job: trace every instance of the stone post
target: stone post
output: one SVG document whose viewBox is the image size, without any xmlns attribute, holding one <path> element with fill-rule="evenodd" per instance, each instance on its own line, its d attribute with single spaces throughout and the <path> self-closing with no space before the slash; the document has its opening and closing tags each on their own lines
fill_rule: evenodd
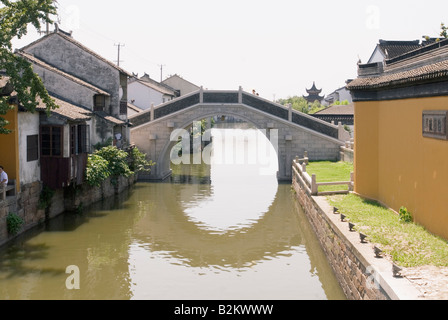
<svg viewBox="0 0 448 320">
<path fill-rule="evenodd" d="M 150 117 L 150 121 L 154 121 L 154 103 L 152 103 L 151 106 Z"/>
<path fill-rule="evenodd" d="M 349 191 L 354 191 L 354 172 L 351 172 L 350 176 L 350 180 Z"/>
<path fill-rule="evenodd" d="M 290 104 L 292 103 L 288 104 L 288 110 L 289 108 L 288 113 L 288 118 L 289 122 L 292 122 L 292 104 Z"/>
<path fill-rule="evenodd" d="M 318 192 L 317 179 L 315 174 L 313 174 L 311 178 L 311 193 L 313 196 L 317 196 L 318 194 Z"/>
<path fill-rule="evenodd" d="M 199 103 L 202 104 L 204 103 L 204 91 L 203 86 L 201 86 L 200 91 Z"/>
</svg>

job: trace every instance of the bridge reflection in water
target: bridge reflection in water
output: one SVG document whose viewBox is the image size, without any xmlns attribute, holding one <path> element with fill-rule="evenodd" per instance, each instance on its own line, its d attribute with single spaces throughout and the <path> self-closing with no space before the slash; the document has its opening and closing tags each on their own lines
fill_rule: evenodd
<svg viewBox="0 0 448 320">
<path fill-rule="evenodd" d="M 266 300 L 289 299 L 345 299 L 343 294 L 305 216 L 294 200 L 290 184 L 278 184 L 275 175 L 253 175 L 253 168 L 240 164 L 173 166 L 174 173 L 170 181 L 155 183 L 139 183 L 127 194 L 97 204 L 83 214 L 68 213 L 29 233 L 0 251 L 0 299 L 189 299 L 217 300 L 237 299 Z M 65 282 L 68 275 L 64 272 L 69 265 L 79 266 L 81 281 L 81 290 L 67 290 Z"/>
<path fill-rule="evenodd" d="M 152 200 L 141 201 L 140 214 L 142 218 L 134 230 L 135 239 L 130 256 L 135 268 L 131 275 L 134 285 L 132 290 L 137 296 L 148 294 L 151 299 L 271 299 L 344 299 L 343 294 L 303 213 L 294 200 L 290 184 L 278 184 L 276 173 L 277 167 L 263 161 L 264 174 L 260 174 L 260 163 L 234 163 L 222 161 L 218 165 L 212 160 L 212 165 L 172 166 L 173 175 L 169 183 L 139 185 L 133 196 L 143 199 L 158 199 L 156 208 Z M 221 141 L 215 137 L 224 137 L 225 133 L 217 134 L 215 130 L 214 148 L 221 148 Z M 149 275 L 142 271 L 146 268 L 165 271 Z M 254 152 L 254 146 L 246 143 L 246 153 Z M 149 294 L 148 287 L 161 288 Z M 241 134 L 235 130 L 229 130 L 225 134 Z M 276 153 L 270 153 L 273 162 L 277 161 Z"/>
</svg>

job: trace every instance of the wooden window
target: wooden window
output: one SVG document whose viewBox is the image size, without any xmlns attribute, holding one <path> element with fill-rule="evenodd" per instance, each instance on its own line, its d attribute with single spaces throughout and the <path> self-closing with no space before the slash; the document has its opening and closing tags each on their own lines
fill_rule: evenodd
<svg viewBox="0 0 448 320">
<path fill-rule="evenodd" d="M 62 154 L 63 146 L 63 127 L 57 126 L 41 126 L 41 153 L 42 157 L 62 157 L 63 153 Z"/>
<path fill-rule="evenodd" d="M 70 127 L 70 155 L 76 155 L 77 145 L 76 137 L 77 135 L 77 125 L 76 127 L 75 125 Z"/>
<path fill-rule="evenodd" d="M 39 156 L 38 145 L 38 135 L 29 135 L 31 136 L 27 136 L 27 162 L 35 161 L 38 160 Z"/>
<path fill-rule="evenodd" d="M 70 145 L 71 155 L 76 155 L 84 153 L 90 153 L 91 149 L 90 138 L 90 125 L 75 125 L 71 126 L 70 137 Z"/>
<path fill-rule="evenodd" d="M 104 111 L 106 102 L 106 97 L 103 95 L 95 95 L 94 98 L 94 111 Z"/>
<path fill-rule="evenodd" d="M 77 133 L 78 139 L 77 138 L 78 144 L 78 154 L 85 153 L 90 153 L 90 126 L 86 125 L 79 125 L 77 129 Z"/>
</svg>

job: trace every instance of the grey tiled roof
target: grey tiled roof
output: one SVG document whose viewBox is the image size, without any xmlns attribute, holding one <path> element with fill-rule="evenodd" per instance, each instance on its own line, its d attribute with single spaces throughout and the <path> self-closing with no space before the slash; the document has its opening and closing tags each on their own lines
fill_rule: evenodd
<svg viewBox="0 0 448 320">
<path fill-rule="evenodd" d="M 380 40 L 379 47 L 383 53 L 387 58 L 387 59 L 391 59 L 406 53 L 420 48 L 421 46 L 419 40 L 411 41 L 396 41 L 384 40 Z"/>
<path fill-rule="evenodd" d="M 439 79 L 448 77 L 448 60 L 440 62 L 400 72 L 386 74 L 376 77 L 358 78 L 352 81 L 347 87 L 349 90 L 370 89 L 376 89 L 399 85 L 410 84 L 422 81 Z"/>
<path fill-rule="evenodd" d="M 348 105 L 334 105 L 315 113 L 317 115 L 353 115 L 354 113 L 354 107 L 353 103 Z"/>
<path fill-rule="evenodd" d="M 79 107 L 57 98 L 52 97 L 55 101 L 59 108 L 52 110 L 51 109 L 51 113 L 56 115 L 61 116 L 72 121 L 86 121 L 91 119 L 92 114 L 89 110 Z M 42 112 L 46 111 L 46 105 L 40 99 L 39 106 L 35 109 Z"/>
<path fill-rule="evenodd" d="M 424 82 L 444 80 L 448 80 L 448 40 L 421 48 L 407 53 L 392 60 L 387 60 L 383 72 L 366 76 L 361 76 L 351 82 L 347 85 L 347 89 L 352 90 L 378 89 L 396 86 L 406 86 Z"/>
<path fill-rule="evenodd" d="M 116 125 L 124 125 L 126 122 L 117 118 L 114 117 L 110 115 L 103 111 L 95 111 L 94 114 L 102 118 L 107 121 L 112 123 Z"/>
</svg>

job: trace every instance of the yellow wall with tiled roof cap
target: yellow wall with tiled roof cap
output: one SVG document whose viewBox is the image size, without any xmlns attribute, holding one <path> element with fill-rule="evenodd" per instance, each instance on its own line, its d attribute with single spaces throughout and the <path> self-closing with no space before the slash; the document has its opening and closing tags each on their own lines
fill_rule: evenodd
<svg viewBox="0 0 448 320">
<path fill-rule="evenodd" d="M 448 141 L 426 138 L 422 134 L 422 115 L 424 110 L 448 110 L 448 97 L 430 97 L 383 101 L 355 102 L 355 192 L 365 197 L 375 199 L 396 211 L 402 206 L 407 207 L 417 222 L 436 234 L 448 239 Z"/>
</svg>

